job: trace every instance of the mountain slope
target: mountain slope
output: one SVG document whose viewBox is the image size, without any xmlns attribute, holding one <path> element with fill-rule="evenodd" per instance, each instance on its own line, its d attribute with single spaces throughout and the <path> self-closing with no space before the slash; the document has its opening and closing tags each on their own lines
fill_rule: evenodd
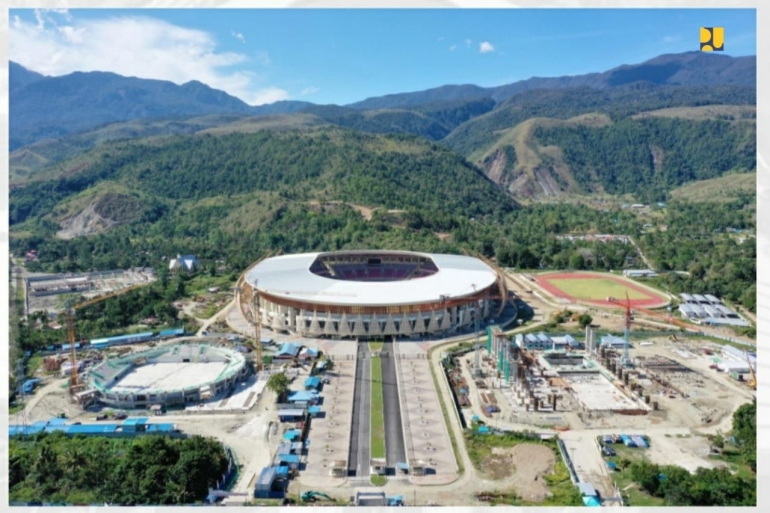
<svg viewBox="0 0 770 513">
<path fill-rule="evenodd" d="M 536 77 L 496 87 L 484 88 L 471 85 L 449 85 L 417 92 L 396 94 L 370 98 L 347 106 L 363 110 L 375 108 L 403 108 L 437 101 L 491 97 L 496 101 L 501 102 L 521 92 L 540 89 L 561 89 L 583 87 L 605 89 L 641 81 L 664 85 L 694 86 L 699 85 L 736 85 L 756 87 L 756 56 L 735 57 L 699 52 L 662 55 L 639 64 L 625 65 L 600 73 L 591 73 L 583 75 L 555 77 Z"/>
<path fill-rule="evenodd" d="M 58 137 L 107 123 L 137 119 L 183 117 L 211 114 L 249 113 L 252 108 L 239 99 L 195 81 L 180 86 L 166 81 L 124 77 L 111 73 L 97 72 L 77 73 L 34 81 L 12 92 L 10 104 L 10 151 L 45 138 Z"/>
<path fill-rule="evenodd" d="M 433 212 L 438 218 L 462 210 L 480 218 L 516 208 L 515 202 L 479 171 L 453 152 L 413 136 L 373 136 L 340 129 L 321 128 L 309 131 L 239 133 L 220 136 L 204 135 L 172 138 L 160 144 L 151 142 L 127 142 L 102 147 L 89 167 L 72 176 L 57 180 L 30 184 L 11 192 L 11 224 L 17 224 L 55 211 L 58 204 L 101 183 L 114 182 L 145 196 L 182 202 L 263 192 L 283 192 L 292 196 L 300 194 L 307 200 L 338 200 L 374 207 L 401 209 L 417 205 L 426 213 Z"/>
<path fill-rule="evenodd" d="M 442 141 L 475 162 L 494 145 L 501 133 L 530 118 L 541 117 L 564 119 L 595 112 L 606 114 L 615 120 L 642 112 L 671 107 L 710 105 L 753 105 L 757 102 L 755 88 L 739 86 L 694 86 L 690 87 L 659 85 L 644 82 L 630 84 L 602 90 L 585 87 L 570 89 L 536 90 L 520 93 L 501 103 L 492 111 L 469 120 L 459 126 Z"/>
<path fill-rule="evenodd" d="M 28 85 L 46 78 L 46 76 L 27 69 L 15 62 L 9 60 L 9 65 L 8 69 L 9 75 L 9 91 L 14 92 Z"/>
</svg>

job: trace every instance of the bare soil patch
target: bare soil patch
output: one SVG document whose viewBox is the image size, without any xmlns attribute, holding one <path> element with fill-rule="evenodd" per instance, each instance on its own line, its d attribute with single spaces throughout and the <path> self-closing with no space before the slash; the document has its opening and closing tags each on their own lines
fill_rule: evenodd
<svg viewBox="0 0 770 513">
<path fill-rule="evenodd" d="M 495 447 L 482 463 L 483 473 L 488 477 L 495 480 L 501 480 L 505 479 L 522 499 L 536 502 L 544 500 L 549 494 L 547 484 L 543 477 L 553 471 L 556 460 L 552 450 L 548 446 L 537 444 L 521 443 L 512 448 Z"/>
</svg>

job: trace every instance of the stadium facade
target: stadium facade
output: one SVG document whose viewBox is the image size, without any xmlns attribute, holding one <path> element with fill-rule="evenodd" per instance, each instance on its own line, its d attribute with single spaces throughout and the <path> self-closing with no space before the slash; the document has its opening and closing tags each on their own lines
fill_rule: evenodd
<svg viewBox="0 0 770 513">
<path fill-rule="evenodd" d="M 149 409 L 152 405 L 173 406 L 186 406 L 210 399 L 232 389 L 237 382 L 246 377 L 248 370 L 245 357 L 239 352 L 222 347 L 198 344 L 183 344 L 166 346 L 107 360 L 90 370 L 87 378 L 91 389 L 96 390 L 102 403 L 112 407 Z"/>
<path fill-rule="evenodd" d="M 454 255 L 393 251 L 370 250 L 299 254 L 273 257 L 260 262 L 247 272 L 241 288 L 241 306 L 245 315 L 252 318 L 254 291 L 258 292 L 261 324 L 277 331 L 294 333 L 307 337 L 350 338 L 368 339 L 386 336 L 411 336 L 438 333 L 450 333 L 496 314 L 507 293 L 501 275 L 477 258 Z"/>
</svg>

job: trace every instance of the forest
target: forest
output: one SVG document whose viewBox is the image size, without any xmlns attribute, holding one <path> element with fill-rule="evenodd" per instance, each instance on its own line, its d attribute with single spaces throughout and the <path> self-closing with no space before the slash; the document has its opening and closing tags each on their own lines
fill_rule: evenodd
<svg viewBox="0 0 770 513">
<path fill-rule="evenodd" d="M 529 269 L 576 268 L 614 271 L 643 265 L 633 246 L 616 243 L 568 242 L 556 238 L 563 234 L 607 233 L 634 236 L 642 250 L 660 271 L 688 271 L 689 277 L 668 273 L 662 280 L 674 291 L 709 292 L 754 309 L 755 251 L 752 243 L 741 244 L 727 231 L 741 229 L 752 235 L 756 225 L 753 194 L 725 203 L 690 203 L 672 200 L 656 222 L 667 229 L 642 229 L 645 221 L 615 201 L 599 207 L 567 203 L 535 204 L 524 208 L 460 156 L 437 145 L 412 136 L 363 134 L 335 128 L 302 132 L 238 134 L 223 136 L 176 137 L 160 142 L 121 142 L 95 153 L 94 161 L 78 174 L 11 190 L 11 251 L 17 255 L 36 248 L 40 259 L 27 265 L 30 272 L 65 272 L 145 266 L 162 267 L 164 259 L 191 252 L 207 264 L 223 260 L 228 273 L 238 273 L 267 251 L 299 252 L 370 248 L 459 253 L 466 249 L 495 259 L 503 266 Z M 58 238 L 62 221 L 91 202 L 96 212 L 117 223 L 107 230 L 86 237 Z M 153 308 L 166 293 L 165 288 L 147 301 Z"/>
<path fill-rule="evenodd" d="M 63 504 L 118 504 L 122 506 L 191 504 L 202 502 L 208 494 L 208 489 L 221 480 L 228 467 L 228 460 L 221 443 L 213 439 L 198 437 L 175 439 L 157 435 L 119 439 L 79 436 L 69 438 L 62 433 L 41 434 L 30 437 L 14 437 L 9 440 L 9 493 L 11 501 L 24 503 L 36 501 Z"/>
<path fill-rule="evenodd" d="M 719 120 L 694 121 L 690 120 L 653 118 L 637 120 L 626 118 L 614 124 L 599 128 L 583 126 L 545 128 L 539 126 L 535 132 L 536 139 L 543 146 L 557 145 L 563 150 L 565 160 L 578 184 L 586 191 L 596 190 L 598 185 L 608 193 L 617 195 L 631 194 L 642 203 L 664 201 L 671 189 L 688 182 L 719 177 L 731 171 L 753 171 L 756 167 L 756 132 L 753 124 L 735 123 Z"/>
</svg>

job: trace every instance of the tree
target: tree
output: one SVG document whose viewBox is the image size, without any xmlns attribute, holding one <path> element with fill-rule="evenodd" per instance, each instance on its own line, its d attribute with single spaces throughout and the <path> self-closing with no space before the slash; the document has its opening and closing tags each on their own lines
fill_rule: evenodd
<svg viewBox="0 0 770 513">
<path fill-rule="evenodd" d="M 593 319 L 591 315 L 587 313 L 582 313 L 578 318 L 579 325 L 583 328 L 584 328 L 589 325 L 593 322 Z"/>
<path fill-rule="evenodd" d="M 288 391 L 289 387 L 290 381 L 286 374 L 282 372 L 278 373 L 272 374 L 268 380 L 266 387 L 273 392 L 279 397 L 281 397 Z"/>
<path fill-rule="evenodd" d="M 579 253 L 575 253 L 569 257 L 569 268 L 576 270 L 581 270 L 585 268 L 585 260 L 582 254 Z"/>
</svg>

